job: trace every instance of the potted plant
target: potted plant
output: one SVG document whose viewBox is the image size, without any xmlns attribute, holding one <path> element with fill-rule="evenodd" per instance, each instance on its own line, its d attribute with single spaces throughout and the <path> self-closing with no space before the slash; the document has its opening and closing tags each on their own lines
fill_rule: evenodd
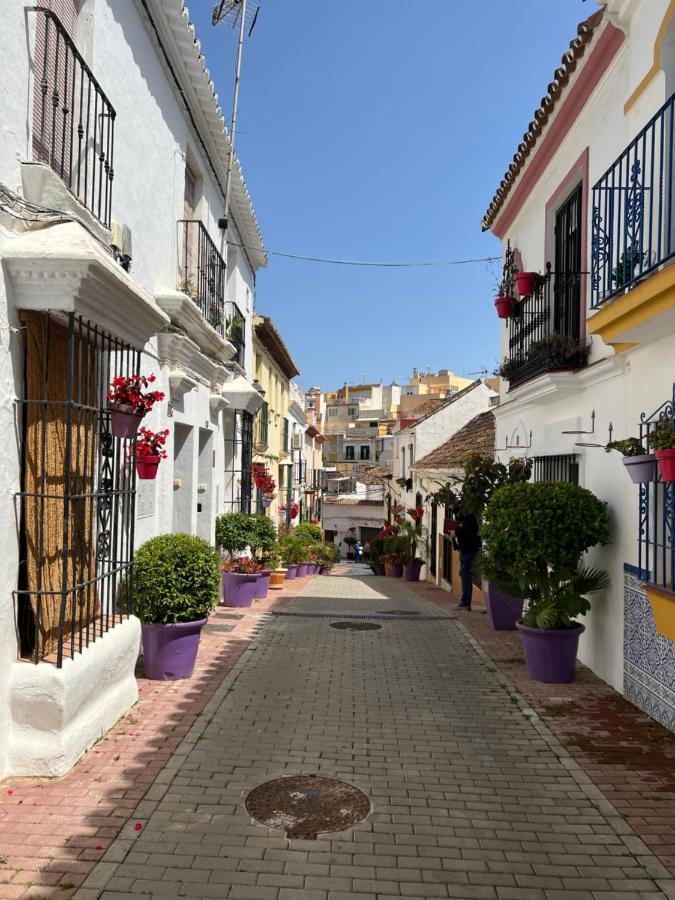
<svg viewBox="0 0 675 900">
<path fill-rule="evenodd" d="M 139 548 L 134 556 L 133 577 L 134 611 L 141 621 L 144 665 L 146 677 L 155 680 L 172 680 L 189 678 L 193 672 L 202 628 L 218 600 L 219 564 L 217 551 L 207 542 L 197 537 L 183 534 L 168 534 L 153 538 Z"/>
<path fill-rule="evenodd" d="M 111 429 L 113 436 L 125 439 L 132 439 L 136 436 L 140 422 L 145 415 L 152 410 L 154 403 L 164 399 L 164 393 L 159 391 L 147 390 L 151 384 L 155 382 L 156 378 L 154 374 L 149 376 L 134 375 L 130 376 L 118 376 L 113 378 L 110 389 L 107 394 L 111 423 Z"/>
<path fill-rule="evenodd" d="M 640 249 L 639 244 L 633 244 L 622 253 L 619 258 L 616 266 L 612 271 L 612 281 L 616 286 L 617 289 L 624 288 L 634 280 L 635 269 L 639 266 L 642 269 L 648 259 L 648 253 Z"/>
<path fill-rule="evenodd" d="M 425 562 L 428 531 L 420 524 L 416 518 L 414 522 L 406 520 L 402 526 L 401 545 L 403 552 L 403 576 L 405 581 L 412 582 L 419 582 L 421 570 Z"/>
<path fill-rule="evenodd" d="M 384 549 L 384 537 L 381 531 L 376 538 L 371 539 L 370 544 L 370 561 L 372 570 L 375 575 L 381 576 L 385 575 L 385 567 L 383 559 Z"/>
<path fill-rule="evenodd" d="M 659 421 L 655 429 L 647 437 L 648 445 L 654 449 L 662 482 L 675 482 L 675 419 L 664 419 Z"/>
<path fill-rule="evenodd" d="M 216 518 L 215 530 L 216 544 L 222 550 L 231 558 L 249 548 L 251 540 L 255 540 L 254 535 L 254 524 L 253 517 L 244 513 L 225 513 Z"/>
<path fill-rule="evenodd" d="M 606 452 L 615 451 L 621 452 L 623 464 L 626 468 L 631 479 L 635 483 L 641 483 L 650 482 L 656 479 L 657 466 L 656 461 L 656 455 L 648 452 L 638 438 L 632 437 L 625 439 L 611 442 L 606 445 Z"/>
<path fill-rule="evenodd" d="M 254 599 L 264 599 L 268 593 L 271 570 L 267 561 L 277 548 L 277 529 L 271 519 L 264 515 L 256 514 L 251 517 L 251 526 L 248 540 L 252 555 L 256 557 L 262 557 L 262 568 L 254 592 Z"/>
<path fill-rule="evenodd" d="M 279 543 L 279 548 L 282 559 L 287 569 L 286 580 L 294 580 L 299 574 L 298 570 L 300 564 L 304 562 L 306 551 L 306 544 L 300 539 L 291 534 L 284 536 Z"/>
<path fill-rule="evenodd" d="M 155 433 L 141 426 L 140 433 L 136 446 L 136 467 L 139 480 L 152 480 L 156 478 L 158 467 L 161 460 L 166 458 L 167 454 L 164 448 L 169 433 L 168 429 Z"/>
<path fill-rule="evenodd" d="M 515 284 L 519 299 L 530 295 L 535 292 L 542 277 L 536 272 L 516 272 L 514 275 Z"/>
<path fill-rule="evenodd" d="M 262 571 L 262 566 L 250 557 L 234 557 L 221 565 L 221 574 L 223 605 L 230 607 L 250 607 L 253 601 L 256 585 Z"/>
<path fill-rule="evenodd" d="M 354 557 L 354 552 L 353 548 L 357 542 L 356 536 L 352 534 L 347 534 L 343 539 L 348 548 L 347 555 L 348 560 L 352 560 Z"/>
<path fill-rule="evenodd" d="M 586 595 L 605 588 L 609 583 L 606 572 L 581 565 L 581 557 L 592 546 L 610 542 L 608 506 L 586 489 L 567 483 L 540 482 L 507 484 L 496 491 L 486 507 L 481 533 L 489 552 L 496 553 L 506 531 L 509 559 L 494 555 L 493 566 L 500 562 L 499 570 L 492 573 L 499 587 L 513 596 L 526 598 L 528 606 L 518 627 L 522 635 L 528 674 L 535 680 L 550 683 L 566 683 L 574 679 L 578 639 L 584 628 L 576 619 L 591 607 Z"/>
<path fill-rule="evenodd" d="M 384 554 L 385 572 L 393 577 L 402 577 L 403 573 L 403 562 L 408 546 L 406 538 L 398 535 L 392 535 L 384 539 Z"/>
<path fill-rule="evenodd" d="M 281 567 L 281 557 L 277 551 L 266 558 L 266 567 L 270 570 L 269 585 L 269 590 L 279 590 L 283 588 L 286 576 L 286 569 Z"/>
</svg>

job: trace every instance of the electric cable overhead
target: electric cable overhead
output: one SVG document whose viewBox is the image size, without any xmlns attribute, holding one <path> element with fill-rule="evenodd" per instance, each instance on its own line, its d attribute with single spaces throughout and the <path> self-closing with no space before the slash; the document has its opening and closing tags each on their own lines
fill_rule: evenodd
<svg viewBox="0 0 675 900">
<path fill-rule="evenodd" d="M 396 268 L 443 267 L 480 263 L 488 263 L 501 260 L 501 256 L 495 256 L 445 261 L 395 262 L 387 262 L 343 259 L 305 255 L 276 250 L 267 250 L 268 255 L 303 261 L 345 266 L 363 267 Z M 231 245 L 247 250 L 254 249 L 231 240 Z"/>
</svg>

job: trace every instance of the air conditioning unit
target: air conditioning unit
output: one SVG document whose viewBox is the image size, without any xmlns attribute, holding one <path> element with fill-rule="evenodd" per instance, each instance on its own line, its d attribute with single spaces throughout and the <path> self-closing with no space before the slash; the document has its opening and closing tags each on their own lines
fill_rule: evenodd
<svg viewBox="0 0 675 900">
<path fill-rule="evenodd" d="M 127 226 L 113 221 L 111 224 L 112 242 L 112 248 L 114 257 L 125 271 L 130 271 L 132 258 L 132 236 L 130 228 Z"/>
<path fill-rule="evenodd" d="M 298 450 L 302 449 L 302 437 L 301 433 L 297 432 L 292 435 L 292 443 L 291 445 L 293 450 Z"/>
</svg>

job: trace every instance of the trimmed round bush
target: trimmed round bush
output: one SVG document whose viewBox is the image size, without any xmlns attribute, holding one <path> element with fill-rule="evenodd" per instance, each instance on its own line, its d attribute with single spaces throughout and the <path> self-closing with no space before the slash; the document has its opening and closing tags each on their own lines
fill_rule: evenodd
<svg viewBox="0 0 675 900">
<path fill-rule="evenodd" d="M 231 556 L 238 552 L 242 552 L 250 545 L 254 532 L 254 517 L 244 513 L 227 513 L 217 517 L 215 528 L 216 544 L 224 550 Z"/>
<path fill-rule="evenodd" d="M 272 554 L 275 550 L 277 546 L 277 531 L 276 526 L 270 517 L 260 514 L 256 514 L 252 516 L 252 528 L 249 537 L 249 545 L 254 556 L 258 550 L 265 556 Z"/>
<path fill-rule="evenodd" d="M 218 553 L 212 545 L 200 538 L 184 534 L 168 534 L 155 537 L 141 546 L 135 554 L 133 573 L 134 595 L 134 612 L 145 624 L 172 624 L 195 621 L 206 618 L 218 602 L 220 579 L 220 563 Z"/>
<path fill-rule="evenodd" d="M 323 543 L 323 533 L 320 526 L 309 522 L 304 522 L 295 527 L 294 535 L 307 543 Z"/>
</svg>

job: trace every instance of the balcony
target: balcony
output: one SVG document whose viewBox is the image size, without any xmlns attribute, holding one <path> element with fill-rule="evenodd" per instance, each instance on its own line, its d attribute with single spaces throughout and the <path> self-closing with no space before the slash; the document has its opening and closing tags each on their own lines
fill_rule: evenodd
<svg viewBox="0 0 675 900">
<path fill-rule="evenodd" d="M 591 307 L 597 308 L 631 289 L 646 276 L 675 256 L 675 230 L 673 200 L 674 151 L 673 118 L 675 99 L 674 94 L 652 118 L 595 185 L 592 192 L 593 214 L 591 282 Z"/>
<path fill-rule="evenodd" d="M 48 9 L 36 8 L 35 91 L 33 106 L 32 161 L 47 164 L 85 208 L 108 229 L 111 223 L 115 110 L 57 16 Z"/>
<path fill-rule="evenodd" d="M 245 326 L 246 322 L 245 317 L 235 302 L 229 301 L 225 303 L 224 316 L 224 331 L 226 339 L 234 346 L 235 350 L 233 361 L 237 363 L 243 368 L 245 363 Z"/>
<path fill-rule="evenodd" d="M 580 341 L 581 283 L 582 273 L 552 272 L 548 263 L 546 273 L 540 280 L 534 292 L 518 301 L 509 322 L 508 354 L 500 369 L 500 374 L 507 379 L 511 389 L 545 372 L 583 368 L 587 364 L 588 348 Z"/>
<path fill-rule="evenodd" d="M 182 220 L 178 222 L 181 247 L 179 289 L 189 296 L 199 308 L 203 317 L 222 338 L 225 334 L 225 288 L 226 264 L 203 224 L 195 220 Z"/>
</svg>

